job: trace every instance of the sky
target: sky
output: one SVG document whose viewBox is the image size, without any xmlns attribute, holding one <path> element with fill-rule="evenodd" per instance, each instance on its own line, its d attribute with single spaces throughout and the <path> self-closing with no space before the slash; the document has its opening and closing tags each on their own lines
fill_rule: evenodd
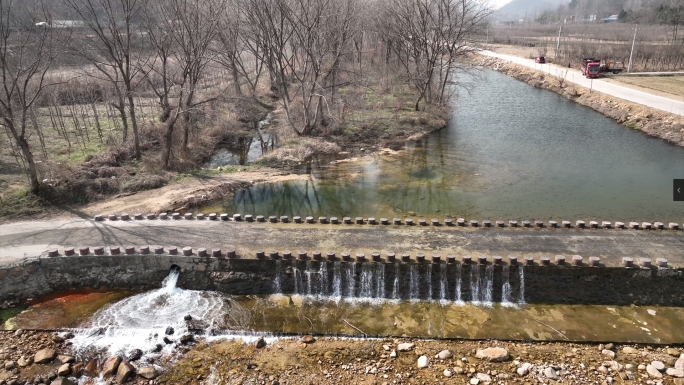
<svg viewBox="0 0 684 385">
<path fill-rule="evenodd" d="M 507 3 L 511 1 L 512 0 L 492 0 L 492 4 L 493 4 L 495 8 L 499 8 Z"/>
</svg>

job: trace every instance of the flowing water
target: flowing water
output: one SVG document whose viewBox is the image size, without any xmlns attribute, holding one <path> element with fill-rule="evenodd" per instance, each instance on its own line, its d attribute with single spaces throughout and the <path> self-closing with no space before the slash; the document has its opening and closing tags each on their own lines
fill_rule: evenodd
<svg viewBox="0 0 684 385">
<path fill-rule="evenodd" d="M 681 220 L 682 206 L 672 200 L 672 179 L 682 177 L 684 149 L 625 127 L 596 112 L 548 91 L 537 89 L 495 71 L 484 70 L 469 92 L 461 92 L 456 101 L 452 118 L 447 128 L 405 145 L 397 154 L 369 156 L 360 161 L 332 164 L 315 160 L 299 171 L 310 174 L 310 180 L 262 184 L 238 192 L 212 210 L 233 213 L 272 215 L 329 216 L 360 216 L 437 215 L 465 216 L 480 219 L 546 219 L 647 220 Z"/>
</svg>

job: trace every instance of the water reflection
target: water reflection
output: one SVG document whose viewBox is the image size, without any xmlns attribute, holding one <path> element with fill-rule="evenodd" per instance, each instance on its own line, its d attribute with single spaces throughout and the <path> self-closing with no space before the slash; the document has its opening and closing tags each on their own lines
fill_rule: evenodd
<svg viewBox="0 0 684 385">
<path fill-rule="evenodd" d="M 205 167 L 210 168 L 215 168 L 230 165 L 245 165 L 253 162 L 270 151 L 276 148 L 278 143 L 278 138 L 276 134 L 262 133 L 258 132 L 256 136 L 235 136 L 229 139 L 225 145 L 216 151 Z"/>
<path fill-rule="evenodd" d="M 460 98 L 448 128 L 406 146 L 396 154 L 377 154 L 357 162 L 328 165 L 314 159 L 303 171 L 312 177 L 307 181 L 293 181 L 258 186 L 246 191 L 240 191 L 214 210 L 269 215 L 355 216 L 446 215 L 493 219 L 558 219 L 635 220 L 664 221 L 681 219 L 684 208 L 672 200 L 672 179 L 681 177 L 684 164 L 684 149 L 624 127 L 594 111 L 547 91 L 537 89 L 493 71 L 485 71 L 478 85 L 469 93 Z"/>
</svg>

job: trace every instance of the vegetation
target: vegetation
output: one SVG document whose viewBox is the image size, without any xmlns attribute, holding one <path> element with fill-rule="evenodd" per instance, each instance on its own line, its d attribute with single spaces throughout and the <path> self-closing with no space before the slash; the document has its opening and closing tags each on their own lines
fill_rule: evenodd
<svg viewBox="0 0 684 385">
<path fill-rule="evenodd" d="M 174 172 L 197 168 L 218 144 L 235 141 L 236 135 L 264 136 L 260 123 L 271 111 L 280 127 L 286 127 L 293 142 L 301 142 L 308 148 L 297 156 L 308 156 L 319 149 L 330 152 L 349 142 L 402 137 L 392 130 L 394 118 L 401 120 L 397 126 L 407 137 L 427 129 L 402 129 L 444 123 L 443 115 L 453 87 L 453 74 L 464 69 L 457 60 L 477 48 L 471 42 L 482 33 L 489 10 L 480 0 L 310 0 L 57 0 L 0 1 L 0 64 L 4 82 L 0 97 L 0 125 L 5 133 L 0 156 L 0 174 L 19 169 L 29 182 L 29 193 L 52 202 L 86 202 L 110 194 L 129 192 L 166 183 Z M 15 179 L 0 181 L 2 187 L 24 188 Z"/>
</svg>

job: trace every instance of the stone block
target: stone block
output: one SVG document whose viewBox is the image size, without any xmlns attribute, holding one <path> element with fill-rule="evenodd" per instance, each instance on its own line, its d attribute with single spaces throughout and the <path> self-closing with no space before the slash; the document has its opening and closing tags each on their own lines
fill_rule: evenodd
<svg viewBox="0 0 684 385">
<path fill-rule="evenodd" d="M 377 223 L 375 218 L 373 217 L 369 217 L 368 220 L 368 224 L 372 225 L 376 225 Z"/>
<path fill-rule="evenodd" d="M 491 221 L 489 220 L 484 220 L 482 223 L 484 228 L 490 228 L 491 226 Z"/>
<path fill-rule="evenodd" d="M 581 220 L 577 220 L 576 223 L 576 227 L 579 228 L 585 228 L 585 221 Z"/>
<path fill-rule="evenodd" d="M 272 223 L 277 223 L 278 221 L 278 220 L 277 216 L 273 215 L 272 215 L 270 216 L 269 217 L 269 222 Z"/>
<path fill-rule="evenodd" d="M 477 259 L 478 259 L 478 263 L 481 264 L 486 264 L 487 262 L 487 257 L 482 255 L 479 255 Z"/>
<path fill-rule="evenodd" d="M 334 261 L 336 259 L 336 255 L 334 251 L 328 251 L 326 254 L 326 259 L 329 261 Z"/>
<path fill-rule="evenodd" d="M 572 264 L 576 266 L 581 266 L 583 262 L 583 257 L 579 255 L 573 255 L 572 258 Z"/>
<path fill-rule="evenodd" d="M 650 268 L 651 266 L 651 259 L 649 258 L 640 258 L 640 266 L 641 266 L 645 268 Z"/>
<path fill-rule="evenodd" d="M 472 259 L 471 256 L 467 255 L 463 255 L 465 256 L 462 256 L 462 263 L 464 264 L 468 264 L 472 263 Z"/>
<path fill-rule="evenodd" d="M 124 251 L 126 255 L 136 254 L 135 253 L 135 247 L 133 246 L 126 246 Z"/>
<path fill-rule="evenodd" d="M 398 225 L 400 225 L 402 222 L 400 218 L 393 218 L 393 224 Z"/>
<path fill-rule="evenodd" d="M 302 223 L 302 218 L 299 216 L 294 216 L 293 219 L 294 223 Z"/>
<path fill-rule="evenodd" d="M 71 256 L 75 254 L 75 251 L 73 247 L 68 247 L 64 249 L 64 252 L 65 256 Z"/>
<path fill-rule="evenodd" d="M 357 253 L 356 256 L 356 262 L 364 262 L 365 260 L 365 255 L 362 253 Z"/>
<path fill-rule="evenodd" d="M 170 246 L 169 248 L 168 246 L 168 254 L 171 255 L 178 255 L 178 248 L 174 246 Z"/>
<path fill-rule="evenodd" d="M 403 253 L 401 256 L 401 261 L 406 263 L 410 262 L 410 254 L 406 253 Z"/>
<path fill-rule="evenodd" d="M 265 251 L 261 250 L 257 250 L 255 254 L 257 259 L 264 259 L 265 257 Z"/>
<path fill-rule="evenodd" d="M 163 254 L 164 252 L 164 248 L 161 246 L 155 246 L 154 249 L 154 254 Z"/>
<path fill-rule="evenodd" d="M 404 221 L 404 223 L 408 226 L 412 226 L 413 224 L 413 219 L 409 218 L 406 218 Z"/>
<path fill-rule="evenodd" d="M 215 213 L 210 213 L 208 217 L 209 220 L 213 221 L 217 219 L 217 214 Z"/>
<path fill-rule="evenodd" d="M 183 250 L 183 255 L 186 256 L 191 256 L 193 254 L 192 249 L 191 247 L 184 247 Z"/>
<path fill-rule="evenodd" d="M 298 259 L 301 260 L 306 260 L 307 258 L 307 252 L 303 250 L 300 250 L 298 253 Z"/>
<path fill-rule="evenodd" d="M 59 256 L 58 250 L 56 249 L 49 249 L 48 252 L 48 257 L 55 257 Z"/>
<path fill-rule="evenodd" d="M 389 252 L 386 254 L 386 258 L 388 262 L 394 263 L 396 260 L 396 254 L 393 252 Z"/>
<path fill-rule="evenodd" d="M 543 221 L 537 221 L 539 220 L 535 221 L 535 227 L 540 228 L 544 227 L 543 226 Z"/>
<path fill-rule="evenodd" d="M 153 213 L 148 213 L 150 214 L 146 214 L 148 215 L 146 216 L 148 220 L 152 220 L 156 219 L 156 215 Z"/>
<path fill-rule="evenodd" d="M 561 255 L 556 255 L 555 258 L 555 263 L 558 265 L 564 265 L 565 263 L 565 256 Z"/>
<path fill-rule="evenodd" d="M 600 258 L 598 257 L 592 256 L 590 257 L 589 258 L 589 265 L 595 267 L 600 265 Z"/>
<path fill-rule="evenodd" d="M 502 265 L 502 260 L 503 260 L 501 256 L 493 256 L 492 259 L 493 264 L 496 265 Z"/>
<path fill-rule="evenodd" d="M 610 229 L 612 224 L 610 223 L 612 222 L 606 221 L 602 221 L 601 226 L 601 227 L 606 229 Z"/>
<path fill-rule="evenodd" d="M 571 223 L 572 222 L 568 221 L 565 220 L 561 222 L 562 227 L 565 228 L 569 228 L 571 227 Z"/>
<path fill-rule="evenodd" d="M 642 222 L 641 226 L 643 229 L 650 230 L 652 228 L 652 224 L 649 222 Z"/>
<path fill-rule="evenodd" d="M 530 221 L 524 220 L 522 223 L 523 227 L 528 228 L 532 225 L 531 224 Z"/>
<path fill-rule="evenodd" d="M 381 256 L 379 252 L 373 252 L 371 253 L 372 261 L 375 262 L 381 262 Z"/>
<path fill-rule="evenodd" d="M 541 265 L 545 266 L 549 266 L 550 264 L 550 258 L 546 256 L 542 256 L 540 259 L 540 261 Z"/>
<path fill-rule="evenodd" d="M 556 221 L 549 221 L 549 227 L 553 228 L 557 228 L 558 226 L 558 222 Z"/>
<path fill-rule="evenodd" d="M 421 219 L 418 220 L 419 227 L 420 226 L 427 226 L 427 222 L 426 220 L 421 218 Z"/>
<path fill-rule="evenodd" d="M 456 262 L 456 256 L 452 254 L 448 254 L 446 257 L 447 264 L 455 264 Z"/>
<path fill-rule="evenodd" d="M 518 261 L 518 260 L 517 256 L 513 255 L 509 255 L 508 258 L 509 265 L 517 265 Z"/>
<path fill-rule="evenodd" d="M 212 257 L 216 258 L 220 258 L 222 257 L 222 253 L 221 249 L 212 249 Z"/>
<path fill-rule="evenodd" d="M 478 227 L 479 226 L 479 222 L 476 220 L 470 220 L 470 226 L 474 227 Z"/>
<path fill-rule="evenodd" d="M 256 218 L 256 222 L 265 222 L 265 216 L 261 215 L 257 215 Z"/>
<path fill-rule="evenodd" d="M 341 254 L 343 261 L 351 261 L 351 256 L 349 252 L 342 252 Z"/>
<path fill-rule="evenodd" d="M 322 252 L 318 250 L 314 250 L 312 253 L 312 256 L 313 260 L 317 261 L 321 261 L 322 259 Z"/>
<path fill-rule="evenodd" d="M 518 222 L 513 220 L 509 220 L 509 227 L 516 228 L 518 226 Z"/>
<path fill-rule="evenodd" d="M 620 221 L 616 222 L 615 223 L 615 228 L 620 229 L 624 229 L 625 227 L 625 226 L 624 222 L 618 222 Z"/>
<path fill-rule="evenodd" d="M 381 218 L 380 221 L 381 224 L 384 225 L 388 225 L 389 223 L 388 218 Z"/>
<path fill-rule="evenodd" d="M 626 267 L 633 267 L 633 258 L 629 257 L 623 257 L 622 260 L 622 265 Z"/>
<path fill-rule="evenodd" d="M 237 213 L 233 214 L 233 218 L 232 216 L 233 221 L 242 221 L 242 214 L 240 213 Z"/>
<path fill-rule="evenodd" d="M 524 262 L 525 266 L 533 266 L 534 264 L 534 258 L 530 256 L 525 256 L 524 258 Z"/>
<path fill-rule="evenodd" d="M 501 220 L 497 220 L 496 222 L 496 226 L 500 228 L 503 228 L 505 226 L 505 222 Z"/>
<path fill-rule="evenodd" d="M 82 256 L 88 255 L 90 252 L 90 251 L 89 247 L 85 246 L 79 248 L 79 254 Z"/>
<path fill-rule="evenodd" d="M 290 260 L 292 259 L 292 255 L 291 251 L 287 250 L 285 251 L 283 251 L 282 254 L 284 260 Z"/>
<path fill-rule="evenodd" d="M 338 217 L 331 217 L 330 219 L 330 223 L 333 224 L 339 224 L 339 220 Z"/>
<path fill-rule="evenodd" d="M 254 216 L 251 214 L 248 214 L 244 215 L 244 220 L 247 222 L 253 222 L 254 220 Z"/>
<path fill-rule="evenodd" d="M 656 262 L 657 267 L 664 268 L 668 267 L 668 260 L 664 258 L 658 258 L 657 257 Z"/>
<path fill-rule="evenodd" d="M 280 216 L 280 222 L 284 223 L 288 223 L 289 221 L 289 217 L 287 216 Z"/>
<path fill-rule="evenodd" d="M 453 220 L 451 219 L 445 219 L 444 222 L 445 226 L 453 226 Z"/>
<path fill-rule="evenodd" d="M 271 250 L 269 253 L 269 257 L 274 260 L 275 260 L 279 258 L 279 254 L 278 251 L 275 250 Z"/>
<path fill-rule="evenodd" d="M 361 217 L 356 217 L 355 219 L 355 223 L 358 224 L 363 224 L 364 222 L 363 218 Z"/>
<path fill-rule="evenodd" d="M 184 215 L 184 219 L 187 220 L 193 220 L 194 218 L 192 214 L 193 213 L 185 213 Z"/>
<path fill-rule="evenodd" d="M 436 263 L 437 264 L 441 263 L 441 256 L 437 254 L 433 254 L 431 258 L 432 263 Z"/>
<path fill-rule="evenodd" d="M 134 219 L 137 220 L 141 220 L 143 219 L 143 215 L 141 213 L 138 213 L 134 214 Z"/>
<path fill-rule="evenodd" d="M 590 221 L 589 223 L 589 227 L 593 229 L 597 229 L 599 226 L 598 222 L 596 221 Z"/>
</svg>

